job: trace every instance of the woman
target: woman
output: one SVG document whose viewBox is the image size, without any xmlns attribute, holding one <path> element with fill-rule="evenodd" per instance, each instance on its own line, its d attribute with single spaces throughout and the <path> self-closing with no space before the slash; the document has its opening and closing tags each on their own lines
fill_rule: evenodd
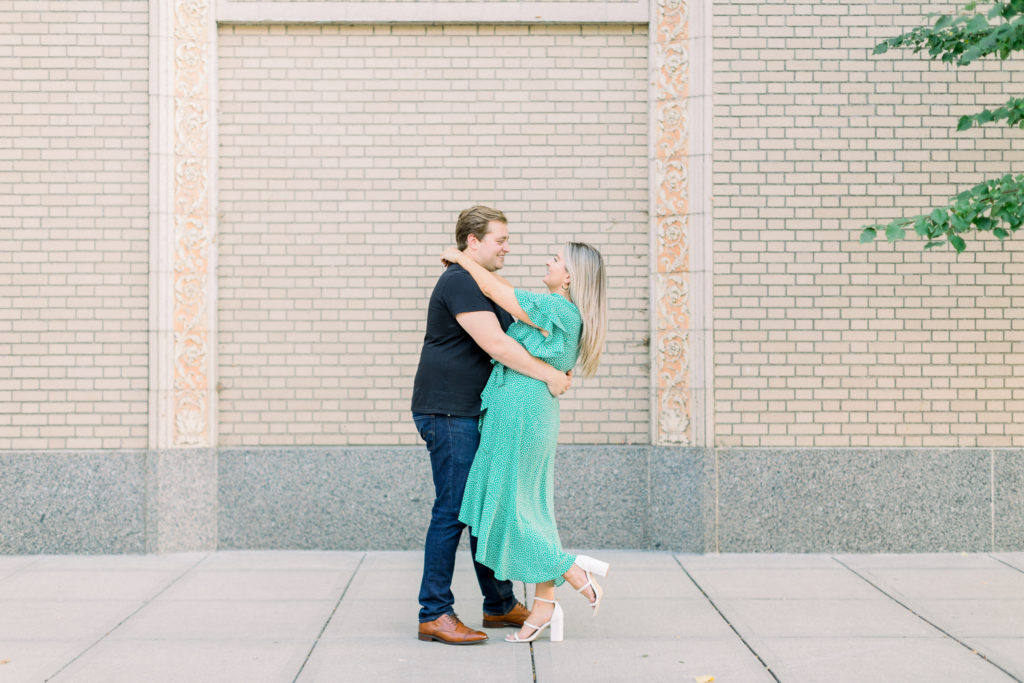
<svg viewBox="0 0 1024 683">
<path fill-rule="evenodd" d="M 604 593 L 591 574 L 605 575 L 609 565 L 584 555 L 574 556 L 563 552 L 553 514 L 553 462 L 559 428 L 558 399 L 550 395 L 545 384 L 496 363 L 482 395 L 481 442 L 469 475 L 459 518 L 478 539 L 476 560 L 494 570 L 496 578 L 536 583 L 534 606 L 521 631 L 506 638 L 510 642 L 532 642 L 550 625 L 552 642 L 563 639 L 563 611 L 554 598 L 555 586 L 567 581 L 588 599 L 596 616 Z M 585 377 L 596 372 L 606 333 L 606 277 L 600 252 L 585 243 L 570 243 L 548 262 L 544 282 L 549 291 L 546 296 L 512 288 L 509 283 L 451 247 L 441 255 L 445 263 L 457 263 L 470 273 L 485 295 L 517 319 L 506 332 L 535 356 L 566 372 L 574 368 L 578 357 Z"/>
</svg>

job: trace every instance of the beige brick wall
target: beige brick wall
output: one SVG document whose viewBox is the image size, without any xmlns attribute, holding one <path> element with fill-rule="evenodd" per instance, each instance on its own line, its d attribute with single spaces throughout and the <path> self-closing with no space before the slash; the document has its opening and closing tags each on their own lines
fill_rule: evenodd
<svg viewBox="0 0 1024 683">
<path fill-rule="evenodd" d="M 562 440 L 567 443 L 643 443 L 649 439 L 647 164 L 647 27 L 615 26 L 324 26 L 223 26 L 219 37 L 220 169 L 219 324 L 221 445 L 418 444 L 409 413 L 412 383 L 424 331 L 426 302 L 440 269 L 438 254 L 451 241 L 455 218 L 461 209 L 478 202 L 498 207 L 509 215 L 513 249 L 504 273 L 514 284 L 540 289 L 544 261 L 560 242 L 572 237 L 596 243 L 607 257 L 611 276 L 611 328 L 605 362 L 597 378 L 579 379 L 562 404 Z"/>
<path fill-rule="evenodd" d="M 147 443 L 148 101 L 147 1 L 112 2 L 13 1 L 0 6 L 0 216 L 0 449 L 73 448 L 145 448 Z"/>
<path fill-rule="evenodd" d="M 746 1 L 714 3 L 714 275 L 716 444 L 731 446 L 1021 446 L 1024 442 L 1024 332 L 1019 313 L 1024 300 L 1024 244 L 1019 237 L 1002 244 L 990 237 L 970 239 L 968 252 L 958 257 L 948 247 L 925 254 L 916 238 L 898 246 L 857 243 L 861 225 L 922 212 L 990 175 L 1024 171 L 1023 131 L 993 127 L 955 134 L 957 117 L 1020 95 L 1024 63 L 990 63 L 956 69 L 902 51 L 871 58 L 871 49 L 879 40 L 919 24 L 928 12 L 955 11 L 960 3 L 771 3 Z"/>
<path fill-rule="evenodd" d="M 480 4 L 481 3 L 504 4 L 519 3 L 523 0 L 428 0 L 433 4 L 464 3 Z M 529 0 L 538 4 L 556 3 L 560 4 L 569 3 L 577 4 L 584 3 L 599 5 L 610 4 L 608 0 Z M 364 3 L 383 4 L 395 4 L 425 2 L 425 0 L 342 0 L 356 4 Z M 339 0 L 269 0 L 273 3 L 306 2 L 319 2 L 326 3 L 335 2 Z M 236 3 L 241 0 L 231 0 Z"/>
</svg>

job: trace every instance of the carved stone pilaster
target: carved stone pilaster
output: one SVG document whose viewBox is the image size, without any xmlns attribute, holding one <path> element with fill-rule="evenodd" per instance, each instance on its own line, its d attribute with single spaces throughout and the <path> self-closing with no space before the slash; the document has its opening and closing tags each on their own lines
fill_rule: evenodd
<svg viewBox="0 0 1024 683">
<path fill-rule="evenodd" d="M 214 62 L 217 31 L 210 0 L 150 0 L 150 450 L 146 458 L 146 550 L 151 553 L 214 549 L 217 542 L 217 485 L 214 326 L 216 317 L 215 260 L 215 189 L 216 167 Z"/>
<path fill-rule="evenodd" d="M 151 324 L 151 449 L 215 446 L 216 439 L 216 412 L 214 386 L 215 258 L 215 182 L 214 63 L 216 28 L 211 0 L 151 0 L 151 219 Z"/>
<path fill-rule="evenodd" d="M 652 94 L 651 226 L 654 276 L 652 284 L 653 422 L 653 441 L 657 444 L 693 444 L 691 387 L 690 286 L 690 242 L 687 216 L 689 200 L 689 120 L 687 95 L 689 77 L 688 4 L 680 0 L 659 0 L 652 4 L 651 50 Z"/>
</svg>

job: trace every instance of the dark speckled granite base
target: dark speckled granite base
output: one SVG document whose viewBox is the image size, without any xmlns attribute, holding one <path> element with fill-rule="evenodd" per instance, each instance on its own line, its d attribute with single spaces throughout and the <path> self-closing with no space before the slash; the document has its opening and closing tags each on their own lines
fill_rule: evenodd
<svg viewBox="0 0 1024 683">
<path fill-rule="evenodd" d="M 145 517 L 146 453 L 142 451 L 0 453 L 0 554 L 139 553 L 146 551 Z"/>
<path fill-rule="evenodd" d="M 995 450 L 993 454 L 993 464 L 992 471 L 994 487 L 993 515 L 994 519 L 994 551 L 1017 551 L 1024 550 L 1024 455 L 1021 451 Z"/>
<path fill-rule="evenodd" d="M 225 549 L 410 549 L 422 547 L 428 515 L 434 496 L 429 459 L 423 447 L 325 447 L 285 449 L 221 449 L 219 460 L 219 545 Z"/>
<path fill-rule="evenodd" d="M 649 516 L 648 520 L 649 548 L 656 550 L 671 550 L 700 553 L 709 547 L 708 540 L 713 534 L 714 508 L 714 467 L 713 450 L 696 448 L 652 447 L 650 453 Z"/>
<path fill-rule="evenodd" d="M 991 451 L 969 449 L 933 450 L 871 449 L 719 449 L 718 535 L 720 552 L 935 552 L 991 550 Z"/>
<path fill-rule="evenodd" d="M 220 510 L 218 524 L 221 548 L 416 549 L 422 547 L 434 496 L 428 452 L 422 447 L 359 448 L 223 449 L 220 453 L 219 470 Z M 561 540 L 566 547 L 649 548 L 647 510 L 648 446 L 576 446 L 560 448 L 555 463 L 555 502 Z"/>
<path fill-rule="evenodd" d="M 1024 451 L 973 449 L 702 449 L 641 446 L 561 446 L 555 464 L 555 504 L 562 542 L 566 547 L 676 550 L 687 552 L 875 552 L 1024 551 Z M 0 554 L 165 552 L 212 549 L 421 549 L 434 496 L 428 456 L 424 447 L 325 447 L 321 448 L 234 448 L 152 452 L 0 452 Z"/>
<path fill-rule="evenodd" d="M 573 548 L 648 548 L 650 543 L 647 513 L 648 447 L 612 446 L 566 446 L 558 449 L 555 462 L 554 490 L 555 516 L 563 546 Z"/>
</svg>

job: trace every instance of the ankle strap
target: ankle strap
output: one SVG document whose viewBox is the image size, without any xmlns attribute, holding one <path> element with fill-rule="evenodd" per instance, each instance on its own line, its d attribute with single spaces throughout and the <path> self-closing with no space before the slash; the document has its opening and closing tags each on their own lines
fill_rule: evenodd
<svg viewBox="0 0 1024 683">
<path fill-rule="evenodd" d="M 556 604 L 556 601 L 538 597 L 535 597 L 534 600 L 536 601 L 540 601 L 545 602 L 551 604 Z"/>
</svg>

